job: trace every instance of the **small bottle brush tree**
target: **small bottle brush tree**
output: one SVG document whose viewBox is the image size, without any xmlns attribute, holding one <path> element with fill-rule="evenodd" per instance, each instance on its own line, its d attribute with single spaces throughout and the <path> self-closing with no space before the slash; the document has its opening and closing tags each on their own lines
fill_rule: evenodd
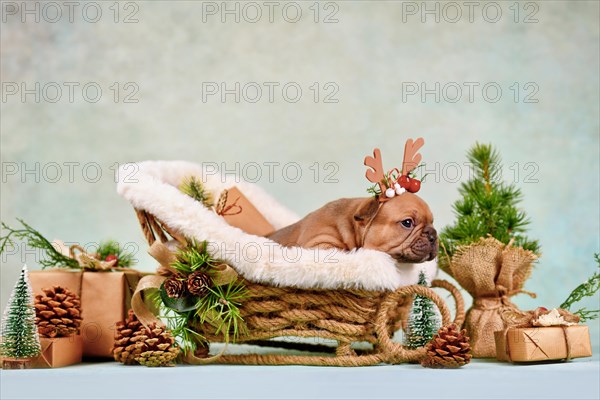
<svg viewBox="0 0 600 400">
<path fill-rule="evenodd" d="M 405 341 L 407 346 L 414 349 L 425 346 L 437 332 L 441 325 L 441 322 L 436 310 L 434 303 L 428 298 L 420 295 L 416 295 L 410 312 Z M 424 272 L 420 271 L 418 285 L 429 286 Z"/>
<path fill-rule="evenodd" d="M 40 354 L 41 349 L 35 318 L 34 300 L 28 274 L 27 267 L 23 266 L 20 276 L 12 292 L 4 312 L 2 322 L 2 335 L 0 345 L 0 352 L 4 358 L 27 360 L 36 357 Z"/>
</svg>

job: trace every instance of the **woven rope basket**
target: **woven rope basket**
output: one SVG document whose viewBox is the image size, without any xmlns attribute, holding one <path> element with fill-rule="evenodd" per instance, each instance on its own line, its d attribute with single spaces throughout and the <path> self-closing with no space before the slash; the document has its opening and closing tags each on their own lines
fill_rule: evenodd
<svg viewBox="0 0 600 400">
<path fill-rule="evenodd" d="M 207 362 L 230 364 L 274 365 L 361 366 L 383 363 L 394 364 L 420 360 L 425 354 L 424 348 L 410 349 L 392 340 L 393 335 L 407 319 L 414 295 L 422 295 L 431 299 L 439 309 L 443 326 L 452 323 L 449 308 L 441 297 L 431 289 L 420 285 L 413 285 L 402 287 L 393 292 L 354 290 L 328 290 L 320 289 L 310 290 L 269 286 L 243 280 L 249 292 L 249 298 L 239 307 L 247 327 L 246 332 L 239 335 L 236 342 L 257 345 L 310 351 L 308 355 L 272 354 L 221 354 L 216 357 L 210 357 Z M 151 245 L 157 240 L 164 242 L 180 236 L 149 213 L 136 209 L 139 221 L 147 241 Z M 434 280 L 431 286 L 447 289 L 454 299 L 456 310 L 454 323 L 461 327 L 465 317 L 463 298 L 457 288 L 444 280 Z M 192 327 L 211 343 L 226 341 L 222 334 L 216 334 L 214 326 L 207 323 Z M 283 337 L 292 337 L 326 339 L 337 342 L 337 347 L 293 341 L 269 340 Z M 372 349 L 356 350 L 352 348 L 352 343 L 364 342 L 372 344 Z M 329 355 L 314 355 L 314 353 L 332 353 Z"/>
</svg>

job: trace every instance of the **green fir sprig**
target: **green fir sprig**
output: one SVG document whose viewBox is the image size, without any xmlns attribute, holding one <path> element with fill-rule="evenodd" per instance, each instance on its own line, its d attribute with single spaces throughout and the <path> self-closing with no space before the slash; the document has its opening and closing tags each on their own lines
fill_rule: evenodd
<svg viewBox="0 0 600 400">
<path fill-rule="evenodd" d="M 15 246 L 14 238 L 26 241 L 28 245 L 34 248 L 43 250 L 45 257 L 39 261 L 43 268 L 55 267 L 59 267 L 71 269 L 76 269 L 80 267 L 76 260 L 61 253 L 39 232 L 20 219 L 17 220 L 23 225 L 23 229 L 14 229 L 10 227 L 3 222 L 1 223 L 2 229 L 8 232 L 6 235 L 0 237 L 0 254 L 4 253 L 8 246 Z"/>
<path fill-rule="evenodd" d="M 164 318 L 168 321 L 168 325 L 184 350 L 194 352 L 197 348 L 199 343 L 205 342 L 205 338 L 194 329 L 206 323 L 213 326 L 216 334 L 222 334 L 226 342 L 236 341 L 240 334 L 246 332 L 246 326 L 239 307 L 249 296 L 248 290 L 242 282 L 235 281 L 222 285 L 212 285 L 204 297 L 187 297 L 179 299 L 169 299 L 164 291 L 164 287 L 159 290 L 163 291 L 154 297 L 154 301 L 159 305 Z M 177 252 L 176 259 L 171 265 L 180 274 L 184 277 L 200 269 L 211 277 L 218 273 L 215 267 L 222 263 L 214 258 L 207 252 L 207 242 L 197 243 L 191 240 L 188 246 Z M 190 302 L 189 307 L 184 305 Z"/>
<path fill-rule="evenodd" d="M 119 243 L 113 240 L 109 240 L 100 243 L 98 247 L 97 252 L 101 260 L 105 260 L 108 256 L 112 255 L 116 257 L 118 261 L 117 265 L 120 267 L 131 267 L 134 263 L 134 255 L 124 250 Z"/>
<path fill-rule="evenodd" d="M 239 307 L 248 297 L 248 293 L 244 284 L 240 282 L 234 282 L 221 286 L 219 286 L 209 289 L 209 294 L 198 302 L 196 309 L 196 314 L 200 323 L 209 322 L 216 328 L 216 334 L 222 333 L 228 342 L 229 336 L 232 333 L 232 342 L 236 341 L 240 333 L 246 333 L 246 328 Z"/>
<path fill-rule="evenodd" d="M 506 245 L 512 240 L 515 246 L 519 246 L 538 254 L 540 250 L 538 241 L 529 239 L 524 235 L 526 228 L 530 222 L 525 213 L 515 206 L 522 200 L 522 192 L 513 184 L 508 184 L 501 181 L 502 166 L 499 153 L 489 145 L 476 143 L 474 147 L 470 149 L 467 156 L 473 168 L 473 176 L 467 181 L 461 184 L 459 190 L 461 198 L 454 203 L 453 207 L 456 221 L 453 225 L 445 227 L 440 234 L 440 260 L 446 260 L 447 256 L 451 257 L 458 246 L 470 244 L 477 241 L 482 237 L 493 237 Z"/>
<path fill-rule="evenodd" d="M 423 172 L 420 177 L 421 178 L 417 178 L 417 171 L 426 168 L 426 163 L 421 163 L 416 167 L 408 173 L 408 176 L 413 179 L 417 179 L 421 181 L 421 183 L 425 183 L 426 177 L 431 174 L 427 172 L 423 174 Z"/>
<path fill-rule="evenodd" d="M 207 251 L 207 242 L 200 243 L 200 244 L 192 240 L 189 246 L 186 247 L 179 250 L 176 255 L 176 261 L 171 266 L 183 275 L 187 275 L 199 269 L 209 269 L 219 264 L 217 260 L 213 259 Z"/>
<path fill-rule="evenodd" d="M 595 295 L 600 289 L 600 272 L 597 271 L 585 282 L 576 287 L 559 307 L 569 311 L 573 304 L 578 302 L 586 297 Z M 581 308 L 573 313 L 580 316 L 582 322 L 596 319 L 600 313 L 600 310 L 588 310 L 585 308 Z M 600 269 L 600 254 L 596 253 L 594 257 Z"/>
<path fill-rule="evenodd" d="M 193 322 L 195 318 L 194 311 L 181 312 L 177 312 L 167 309 L 166 308 L 165 313 L 166 314 L 161 317 L 167 320 L 167 326 L 175 338 L 178 338 L 178 343 L 183 352 L 194 354 L 197 349 L 199 344 L 206 341 L 204 337 L 193 329 Z"/>
<path fill-rule="evenodd" d="M 213 198 L 211 194 L 205 189 L 202 182 L 198 178 L 191 176 L 182 181 L 182 182 L 179 186 L 179 190 L 185 194 L 200 202 L 205 206 L 209 208 L 213 206 Z"/>
<path fill-rule="evenodd" d="M 374 184 L 374 185 L 368 188 L 367 191 L 371 196 L 378 197 L 381 195 L 381 191 L 379 186 L 378 184 Z"/>
</svg>

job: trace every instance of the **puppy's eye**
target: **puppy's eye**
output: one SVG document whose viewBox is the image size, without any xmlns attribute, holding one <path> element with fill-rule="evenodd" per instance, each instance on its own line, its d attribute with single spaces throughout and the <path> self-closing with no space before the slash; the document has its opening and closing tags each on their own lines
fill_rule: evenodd
<svg viewBox="0 0 600 400">
<path fill-rule="evenodd" d="M 413 227 L 414 221 L 412 219 L 408 218 L 401 221 L 400 222 L 405 228 L 409 228 Z"/>
</svg>

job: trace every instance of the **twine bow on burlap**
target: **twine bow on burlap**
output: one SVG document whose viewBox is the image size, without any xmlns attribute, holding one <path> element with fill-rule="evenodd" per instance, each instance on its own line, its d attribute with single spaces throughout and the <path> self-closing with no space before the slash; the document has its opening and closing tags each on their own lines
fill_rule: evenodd
<svg viewBox="0 0 600 400">
<path fill-rule="evenodd" d="M 494 238 L 488 237 L 466 246 L 458 246 L 452 258 L 440 259 L 440 267 L 454 278 L 474 299 L 473 304 L 466 316 L 465 326 L 471 338 L 471 345 L 474 357 L 496 357 L 494 332 L 505 329 L 506 324 L 500 315 L 506 310 L 512 310 L 516 313 L 520 312 L 517 307 L 509 298 L 522 292 L 535 298 L 535 294 L 522 289 L 525 282 L 531 273 L 533 261 L 537 260 L 537 255 L 520 247 L 513 247 L 512 242 L 506 245 Z"/>
<path fill-rule="evenodd" d="M 159 289 L 165 280 L 170 276 L 180 274 L 171 264 L 177 260 L 176 253 L 179 249 L 181 242 L 172 240 L 165 243 L 157 241 L 150 246 L 148 252 L 159 264 L 157 271 L 157 275 L 151 275 L 143 277 L 140 281 L 132 298 L 132 308 L 137 318 L 143 325 L 147 327 L 153 323 L 164 327 L 165 325 L 147 306 L 143 298 L 143 291 L 150 289 Z M 215 266 L 211 267 L 211 276 L 213 285 L 218 286 L 224 285 L 238 280 L 238 274 L 232 267 L 223 263 Z M 223 355 L 227 347 L 227 340 L 221 351 L 214 356 L 203 358 L 196 357 L 192 352 L 186 352 L 183 357 L 185 362 L 189 364 L 207 364 L 212 362 Z M 218 325 L 218 320 L 214 322 Z"/>
<path fill-rule="evenodd" d="M 76 244 L 68 246 L 62 241 L 56 240 L 51 243 L 55 250 L 65 256 L 76 260 L 81 270 L 86 271 L 127 271 L 131 270 L 130 268 L 118 267 L 116 259 L 109 261 L 101 260 L 99 255 L 96 253 L 89 253 L 82 247 Z"/>
</svg>

